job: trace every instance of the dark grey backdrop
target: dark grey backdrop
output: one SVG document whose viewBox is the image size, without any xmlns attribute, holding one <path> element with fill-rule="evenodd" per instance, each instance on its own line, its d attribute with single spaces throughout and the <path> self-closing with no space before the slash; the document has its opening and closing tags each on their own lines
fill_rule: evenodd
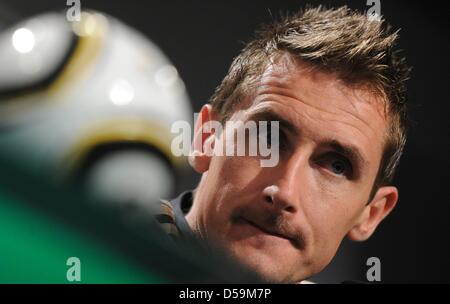
<svg viewBox="0 0 450 304">
<path fill-rule="evenodd" d="M 450 282 L 447 273 L 450 273 L 450 247 L 448 234 L 450 230 L 450 201 L 448 195 L 450 163 L 449 116 L 450 102 L 448 97 L 449 79 L 449 20 L 444 1 L 421 1 L 417 3 L 381 0 L 381 12 L 392 25 L 401 28 L 401 42 L 409 61 L 414 67 L 413 75 L 409 85 L 409 91 L 414 124 L 396 181 L 400 189 L 400 201 L 392 215 L 388 217 L 373 237 L 365 243 L 355 243 L 345 242 L 332 264 L 314 280 L 321 282 L 338 282 L 350 279 L 365 280 L 367 258 L 374 256 L 381 258 L 382 282 Z M 205 103 L 226 72 L 232 59 L 242 47 L 242 42 L 250 39 L 253 31 L 260 23 L 269 20 L 280 11 L 293 11 L 306 3 L 317 4 L 321 3 L 336 6 L 345 4 L 361 10 L 367 10 L 366 1 L 278 1 L 274 0 L 244 1 L 208 1 L 166 0 L 162 1 L 82 0 L 82 7 L 96 9 L 115 16 L 141 31 L 157 43 L 176 65 L 186 85 L 196 111 Z M 65 9 L 66 0 L 0 0 L 0 25 L 43 11 Z M 193 174 L 189 184 L 193 187 L 199 178 Z"/>
</svg>

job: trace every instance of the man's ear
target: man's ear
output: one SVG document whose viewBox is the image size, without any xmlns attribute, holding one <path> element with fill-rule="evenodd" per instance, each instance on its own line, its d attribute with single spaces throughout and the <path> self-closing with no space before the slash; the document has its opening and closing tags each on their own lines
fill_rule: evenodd
<svg viewBox="0 0 450 304">
<path fill-rule="evenodd" d="M 384 186 L 379 188 L 370 203 L 365 206 L 363 211 L 358 218 L 355 224 L 348 233 L 349 240 L 358 241 L 366 241 L 373 233 L 382 220 L 392 211 L 396 204 L 398 199 L 398 191 L 396 187 L 390 186 Z"/>
<path fill-rule="evenodd" d="M 195 171 L 199 173 L 203 173 L 208 170 L 212 155 L 212 148 L 214 148 L 214 142 L 215 138 L 214 133 L 214 129 L 209 128 L 205 128 L 206 124 L 212 123 L 217 121 L 217 115 L 210 104 L 204 104 L 201 109 L 197 120 L 195 123 L 194 135 L 190 153 L 189 158 L 189 162 L 192 167 Z"/>
</svg>

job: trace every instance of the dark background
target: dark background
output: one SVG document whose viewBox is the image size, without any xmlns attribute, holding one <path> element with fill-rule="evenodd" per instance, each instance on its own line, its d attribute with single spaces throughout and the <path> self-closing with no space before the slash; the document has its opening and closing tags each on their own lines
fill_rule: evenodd
<svg viewBox="0 0 450 304">
<path fill-rule="evenodd" d="M 381 13 L 396 28 L 401 27 L 400 43 L 410 64 L 414 67 L 412 78 L 409 83 L 409 91 L 413 126 L 395 182 L 400 190 L 400 201 L 393 213 L 386 219 L 372 238 L 364 243 L 344 242 L 335 259 L 326 270 L 316 277 L 315 281 L 332 283 L 347 280 L 366 280 L 366 260 L 373 255 L 381 260 L 381 280 L 386 283 L 419 283 L 450 282 L 450 247 L 448 234 L 450 230 L 450 202 L 448 195 L 450 164 L 449 116 L 450 102 L 448 97 L 449 79 L 449 22 L 448 11 L 444 1 L 421 1 L 417 3 L 381 0 Z M 233 57 L 237 55 L 244 42 L 249 40 L 257 26 L 282 12 L 292 11 L 307 4 L 347 5 L 365 12 L 368 8 L 365 0 L 355 1 L 278 1 L 274 0 L 256 1 L 143 1 L 81 0 L 82 8 L 91 8 L 113 15 L 141 31 L 160 46 L 178 69 L 185 83 L 196 112 L 206 102 L 225 74 Z M 66 0 L 41 0 L 37 1 L 15 0 L 0 0 L 0 26 L 40 12 L 66 9 Z M 199 176 L 194 175 L 188 184 L 195 186 Z"/>
</svg>

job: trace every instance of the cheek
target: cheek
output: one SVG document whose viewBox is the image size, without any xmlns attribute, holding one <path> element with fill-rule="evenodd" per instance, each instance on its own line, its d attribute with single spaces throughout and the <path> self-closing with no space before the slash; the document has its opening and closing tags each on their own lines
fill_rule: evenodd
<svg viewBox="0 0 450 304">
<path fill-rule="evenodd" d="M 261 169 L 259 165 L 259 160 L 249 157 L 236 157 L 214 156 L 211 162 L 207 178 L 207 188 L 210 194 L 207 200 L 209 202 L 206 210 L 208 223 L 218 229 L 225 229 L 229 223 L 232 214 L 234 210 L 246 202 L 250 202 L 256 200 L 252 196 L 256 195 L 259 191 L 260 187 L 257 182 L 257 176 L 261 173 Z"/>
<path fill-rule="evenodd" d="M 324 233 L 344 236 L 352 226 L 364 206 L 367 202 L 372 188 L 373 180 L 365 177 L 361 180 L 352 181 L 341 177 L 333 176 L 321 169 L 313 168 L 309 168 L 312 173 L 308 176 L 309 182 L 309 204 L 308 211 L 313 222 L 320 226 Z"/>
<path fill-rule="evenodd" d="M 352 195 L 352 193 L 345 195 L 340 195 L 323 190 L 316 189 L 311 192 L 311 196 L 303 200 L 302 212 L 311 230 L 313 252 L 310 254 L 319 256 L 319 264 L 327 263 L 334 255 L 342 240 L 354 224 L 364 203 L 363 199 L 358 195 Z M 353 193 L 357 193 L 355 189 Z"/>
<path fill-rule="evenodd" d="M 321 218 L 314 218 L 314 230 L 315 252 L 321 255 L 322 263 L 326 264 L 333 258 L 341 243 L 353 225 L 357 213 L 354 209 L 348 208 L 334 208 L 334 210 L 328 210 L 321 212 Z"/>
<path fill-rule="evenodd" d="M 248 187 L 256 178 L 261 173 L 261 169 L 259 161 L 256 157 L 232 156 L 230 157 L 221 156 L 217 156 L 212 159 L 209 172 L 215 176 L 207 176 L 214 179 L 217 186 L 216 191 L 220 191 L 220 186 L 226 186 L 234 189 L 232 191 L 249 191 L 254 190 Z"/>
</svg>

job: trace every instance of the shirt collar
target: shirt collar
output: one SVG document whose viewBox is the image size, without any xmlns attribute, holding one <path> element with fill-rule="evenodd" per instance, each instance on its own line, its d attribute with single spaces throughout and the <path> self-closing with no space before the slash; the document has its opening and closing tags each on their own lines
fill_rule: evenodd
<svg viewBox="0 0 450 304">
<path fill-rule="evenodd" d="M 172 206 L 175 217 L 175 222 L 178 228 L 183 239 L 192 240 L 195 242 L 199 242 L 199 239 L 195 233 L 192 230 L 187 221 L 185 217 L 189 211 L 192 205 L 193 201 L 193 191 L 189 190 L 182 193 L 176 198 L 171 200 L 170 202 Z"/>
</svg>

